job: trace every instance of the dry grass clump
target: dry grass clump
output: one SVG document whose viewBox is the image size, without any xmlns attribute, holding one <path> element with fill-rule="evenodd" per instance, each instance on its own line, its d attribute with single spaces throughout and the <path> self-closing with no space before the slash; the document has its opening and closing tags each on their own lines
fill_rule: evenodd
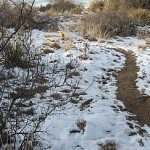
<svg viewBox="0 0 150 150">
<path fill-rule="evenodd" d="M 61 31 L 59 37 L 60 35 L 60 39 L 63 40 L 65 39 L 65 35 L 64 32 Z"/>
<path fill-rule="evenodd" d="M 146 45 L 150 46 L 150 38 L 148 39 L 146 39 L 145 42 Z"/>
<path fill-rule="evenodd" d="M 104 10 L 111 11 L 115 11 L 119 10 L 120 6 L 121 8 L 121 4 L 120 0 L 112 0 L 110 1 L 105 3 L 104 8 Z"/>
<path fill-rule="evenodd" d="M 78 57 L 80 58 L 78 59 L 85 60 L 89 59 L 89 56 L 86 54 L 82 54 Z"/>
<path fill-rule="evenodd" d="M 148 0 L 124 0 L 126 1 L 120 0 L 114 0 L 106 1 L 98 0 L 94 0 L 93 2 L 92 0 L 90 7 L 89 6 L 89 11 L 96 13 L 98 13 L 102 11 L 111 12 L 109 11 L 114 11 L 120 13 L 122 11 L 126 11 L 128 8 L 129 12 L 127 16 L 130 20 L 131 18 L 134 23 L 146 24 L 150 24 L 150 1 Z"/>
<path fill-rule="evenodd" d="M 73 47 L 73 42 L 71 38 L 69 38 L 65 40 L 64 43 L 64 47 L 65 51 L 68 51 L 72 49 Z"/>
<path fill-rule="evenodd" d="M 136 22 L 142 24 L 150 24 L 150 10 L 145 9 L 141 8 L 137 8 L 136 10 L 136 8 L 132 8 L 129 12 L 129 17 Z"/>
<path fill-rule="evenodd" d="M 84 132 L 85 130 L 86 125 L 86 121 L 82 119 L 78 119 L 76 125 L 77 123 L 77 127 Z"/>
<path fill-rule="evenodd" d="M 150 48 L 150 39 L 145 39 L 145 44 L 141 45 L 138 45 L 138 49 L 141 50 L 147 50 L 145 49 Z"/>
<path fill-rule="evenodd" d="M 138 49 L 141 50 L 145 50 L 147 47 L 147 45 L 138 45 Z"/>
<path fill-rule="evenodd" d="M 90 12 L 98 13 L 99 12 L 103 10 L 104 5 L 104 1 L 98 0 L 93 0 L 90 5 L 88 9 Z"/>
<path fill-rule="evenodd" d="M 73 76 L 80 76 L 80 73 L 77 71 L 73 71 L 69 73 L 68 76 L 69 78 L 73 78 Z"/>
<path fill-rule="evenodd" d="M 137 34 L 138 39 L 145 39 L 150 37 L 150 32 L 147 32 L 147 30 L 139 30 L 138 29 Z"/>
<path fill-rule="evenodd" d="M 102 12 L 98 14 L 94 14 L 85 16 L 82 18 L 81 26 L 80 30 L 82 35 L 87 38 L 96 37 L 102 39 L 106 39 L 117 35 L 122 36 L 130 36 L 135 34 L 135 27 L 130 21 L 126 15 L 125 13 L 119 12 L 121 13 L 115 12 L 111 12 L 105 11 L 107 12 Z"/>
<path fill-rule="evenodd" d="M 99 147 L 100 145 L 101 150 L 117 150 L 117 146 L 115 142 L 113 141 L 107 141 L 107 142 L 103 144 L 99 144 Z"/>
<path fill-rule="evenodd" d="M 71 0 L 55 0 L 53 4 L 48 4 L 47 6 L 43 7 L 40 8 L 41 11 L 48 11 L 46 12 L 50 15 L 56 15 L 61 14 L 59 15 L 64 14 L 77 14 L 81 13 L 83 9 L 83 5 L 82 4 L 78 4 Z"/>
<path fill-rule="evenodd" d="M 55 42 L 47 41 L 48 40 L 44 41 L 43 45 L 50 47 L 50 48 L 59 49 L 61 48 L 59 44 Z"/>
<path fill-rule="evenodd" d="M 49 96 L 56 100 L 58 100 L 62 99 L 62 95 L 59 93 L 54 93 Z"/>
<path fill-rule="evenodd" d="M 44 54 L 54 53 L 54 50 L 53 50 L 49 48 L 44 48 L 43 50 Z"/>
</svg>

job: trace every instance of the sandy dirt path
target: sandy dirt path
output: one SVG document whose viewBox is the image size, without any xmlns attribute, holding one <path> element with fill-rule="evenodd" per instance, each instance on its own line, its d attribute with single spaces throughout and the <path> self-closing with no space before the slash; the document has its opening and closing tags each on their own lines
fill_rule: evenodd
<svg viewBox="0 0 150 150">
<path fill-rule="evenodd" d="M 126 59 L 126 61 L 124 69 L 118 73 L 117 79 L 118 83 L 117 81 L 118 90 L 117 99 L 123 101 L 123 102 L 126 107 L 127 111 L 128 111 L 136 115 L 136 117 L 134 118 L 130 118 L 133 119 L 138 120 L 141 125 L 148 124 L 146 125 L 150 126 L 150 97 L 146 95 L 141 94 L 139 90 L 137 89 L 136 82 L 138 69 L 136 65 L 136 59 L 134 55 L 130 52 L 127 52 L 123 50 L 119 50 L 119 52 L 123 53 L 125 55 Z"/>
</svg>

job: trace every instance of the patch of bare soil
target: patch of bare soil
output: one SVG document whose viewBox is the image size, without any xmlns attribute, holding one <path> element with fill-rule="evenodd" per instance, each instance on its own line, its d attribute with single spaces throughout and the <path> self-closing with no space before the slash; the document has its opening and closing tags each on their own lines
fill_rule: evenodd
<svg viewBox="0 0 150 150">
<path fill-rule="evenodd" d="M 123 101 L 123 102 L 126 107 L 127 111 L 128 111 L 136 115 L 136 117 L 134 118 L 129 118 L 131 119 L 139 121 L 139 122 L 141 125 L 148 124 L 146 125 L 150 126 L 150 96 L 145 95 L 141 94 L 139 90 L 137 88 L 136 83 L 138 68 L 136 65 L 136 59 L 133 53 L 124 51 L 125 50 L 115 50 L 124 54 L 126 58 L 126 61 L 124 69 L 118 73 L 117 79 L 118 83 L 117 82 L 118 90 L 117 99 Z"/>
</svg>

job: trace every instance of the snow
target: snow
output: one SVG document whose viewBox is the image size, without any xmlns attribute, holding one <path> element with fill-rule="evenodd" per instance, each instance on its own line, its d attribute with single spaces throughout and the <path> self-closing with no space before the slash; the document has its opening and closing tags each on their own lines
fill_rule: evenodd
<svg viewBox="0 0 150 150">
<path fill-rule="evenodd" d="M 113 39 L 105 43 L 91 42 L 82 39 L 80 36 L 75 33 L 70 33 L 71 37 L 74 41 L 74 45 L 72 50 L 66 52 L 64 51 L 63 42 L 58 38 L 57 40 L 62 43 L 62 47 L 60 50 L 56 50 L 54 54 L 50 54 L 43 59 L 45 60 L 50 58 L 61 59 L 65 65 L 68 63 L 70 58 L 67 57 L 68 54 L 79 63 L 79 71 L 82 72 L 82 78 L 80 82 L 80 87 L 79 91 L 81 92 L 85 91 L 86 95 L 82 95 L 80 101 L 76 105 L 69 103 L 65 105 L 63 110 L 56 110 L 53 115 L 48 117 L 44 123 L 43 130 L 46 130 L 46 133 L 42 133 L 40 136 L 42 140 L 41 144 L 48 147 L 46 149 L 59 150 L 92 150 L 100 150 L 100 144 L 105 143 L 111 141 L 115 142 L 119 150 L 149 150 L 150 146 L 150 139 L 149 137 L 150 131 L 149 127 L 145 126 L 143 128 L 147 133 L 143 138 L 138 132 L 140 127 L 135 121 L 130 121 L 126 118 L 133 115 L 128 112 L 124 111 L 122 112 L 119 107 L 125 108 L 122 102 L 116 99 L 117 88 L 116 84 L 116 80 L 113 74 L 122 69 L 126 60 L 124 55 L 109 48 L 120 48 L 132 51 L 136 54 L 137 58 L 137 64 L 140 68 L 138 76 L 142 73 L 143 76 L 142 70 L 148 73 L 149 61 L 149 55 L 147 55 L 149 50 L 140 52 L 137 47 L 138 44 L 143 44 L 146 42 L 143 40 L 139 40 L 135 38 L 125 38 Z M 38 38 L 35 45 L 41 45 L 42 38 L 44 42 L 44 35 L 51 35 L 55 36 L 60 33 L 47 33 L 35 31 L 35 38 L 38 34 Z M 81 60 L 77 58 L 83 53 L 84 45 L 87 41 L 89 46 L 88 54 L 89 58 L 88 60 Z M 145 88 L 148 93 L 149 86 L 145 87 L 146 84 L 149 84 L 145 80 L 138 78 L 137 83 L 139 89 Z M 89 106 L 81 111 L 81 105 L 90 98 L 92 101 Z M 80 129 L 77 125 L 77 122 L 83 119 L 86 123 L 84 130 Z M 76 133 L 72 133 L 73 129 L 74 130 L 80 131 Z M 140 141 L 144 142 L 144 146 L 140 145 Z M 129 127 L 128 123 L 132 124 L 133 128 Z M 136 134 L 131 136 L 129 134 L 135 132 Z M 85 67 L 88 70 L 83 71 Z M 39 38 L 40 42 L 37 41 Z"/>
<path fill-rule="evenodd" d="M 101 44 L 104 46 L 111 48 L 120 48 L 127 51 L 132 51 L 135 55 L 137 59 L 136 58 L 138 69 L 139 67 L 138 77 L 136 81 L 137 81 L 137 86 L 140 91 L 144 94 L 144 93 L 150 96 L 150 74 L 149 70 L 150 66 L 150 46 L 147 45 L 147 46 L 145 49 L 146 41 L 150 40 L 148 38 L 144 40 L 143 39 L 139 39 L 135 37 L 129 37 L 125 38 L 119 37 L 117 39 L 113 39 L 108 42 Z M 143 48 L 140 48 L 141 47 Z"/>
<path fill-rule="evenodd" d="M 130 116 L 135 115 L 125 111 L 121 111 L 120 108 L 125 108 L 124 104 L 116 98 L 117 89 L 116 80 L 114 74 L 123 69 L 126 59 L 124 55 L 112 49 L 113 48 L 121 48 L 125 50 L 134 52 L 137 58 L 137 65 L 139 69 L 137 81 L 137 85 L 140 91 L 150 95 L 150 75 L 149 71 L 150 65 L 150 50 L 148 46 L 145 50 L 139 49 L 139 45 L 144 45 L 146 40 L 141 40 L 134 37 L 120 38 L 107 40 L 103 43 L 95 42 L 90 42 L 84 39 L 77 34 L 70 32 L 69 35 L 73 42 L 73 46 L 71 50 L 65 52 L 65 44 L 59 37 L 59 32 L 51 33 L 37 30 L 33 30 L 32 35 L 33 44 L 35 48 L 39 53 L 42 52 L 43 45 L 45 40 L 51 40 L 47 37 L 53 37 L 53 39 L 61 45 L 61 49 L 56 50 L 52 53 L 46 55 L 42 55 L 42 63 L 49 64 L 50 66 L 49 70 L 46 70 L 48 79 L 51 72 L 51 68 L 50 61 L 59 60 L 58 68 L 63 68 L 73 59 L 73 65 L 77 65 L 77 71 L 79 71 L 82 76 L 70 78 L 68 82 L 72 84 L 79 81 L 79 85 L 80 89 L 76 89 L 78 93 L 86 93 L 77 97 L 78 103 L 75 104 L 68 102 L 61 108 L 55 110 L 45 121 L 42 127 L 43 132 L 39 134 L 39 138 L 43 146 L 48 150 L 100 150 L 100 144 L 104 144 L 110 141 L 116 143 L 118 150 L 150 150 L 150 128 L 146 125 L 142 128 L 137 122 L 128 120 Z M 37 105 L 35 107 L 37 113 L 42 114 L 41 113 L 45 107 L 45 110 L 49 102 L 50 96 L 52 91 L 47 90 L 42 99 L 40 94 L 36 94 L 34 98 L 30 100 Z M 89 49 L 87 50 L 88 60 L 83 60 L 78 57 L 84 54 L 85 43 L 89 43 Z M 59 75 L 54 75 L 55 79 L 60 83 L 62 83 L 64 79 L 62 72 Z M 65 85 L 54 89 L 55 91 L 64 94 L 60 91 L 69 87 Z M 85 126 L 81 129 L 77 124 L 82 121 L 85 121 Z M 140 135 L 139 132 L 140 128 L 145 130 L 146 132 L 144 136 Z M 17 68 L 13 71 L 20 74 L 24 74 Z M 89 100 L 90 102 L 87 106 L 83 107 L 83 104 Z M 53 104 L 58 103 L 58 100 L 53 99 Z M 67 97 L 67 95 L 63 95 L 63 97 Z M 129 127 L 130 123 L 133 127 Z M 131 136 L 132 133 L 136 133 L 135 134 Z"/>
<path fill-rule="evenodd" d="M 51 1 L 47 0 L 35 0 L 35 5 L 37 6 L 41 6 L 42 4 L 42 6 L 46 5 Z M 86 5 L 90 3 L 92 1 L 90 0 L 75 0 L 75 2 L 80 3 L 82 3 Z M 30 3 L 33 1 L 31 0 L 25 0 Z"/>
</svg>

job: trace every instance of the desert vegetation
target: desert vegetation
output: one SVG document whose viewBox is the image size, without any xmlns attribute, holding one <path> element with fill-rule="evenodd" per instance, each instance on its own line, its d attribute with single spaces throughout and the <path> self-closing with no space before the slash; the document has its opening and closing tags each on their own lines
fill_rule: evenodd
<svg viewBox="0 0 150 150">
<path fill-rule="evenodd" d="M 50 1 L 46 6 L 36 6 L 34 0 L 29 4 L 23 0 L 19 1 L 13 0 L 1 0 L 0 3 L 0 149 L 5 150 L 37 150 L 49 150 L 54 146 L 67 150 L 74 148 L 84 149 L 89 148 L 95 144 L 95 148 L 105 150 L 119 150 L 120 146 L 128 146 L 128 141 L 132 139 L 131 147 L 135 145 L 139 148 L 149 145 L 149 133 L 140 125 L 145 123 L 149 125 L 149 118 L 145 117 L 149 113 L 149 96 L 145 96 L 145 91 L 137 89 L 135 81 L 138 75 L 138 81 L 143 80 L 148 84 L 143 86 L 149 90 L 150 78 L 148 81 L 149 73 L 144 67 L 149 64 L 150 32 L 149 28 L 150 24 L 150 0 L 93 0 L 87 7 L 73 0 L 58 0 Z M 128 110 L 139 116 L 137 118 L 128 112 Z M 122 100 L 126 104 L 127 108 L 118 100 Z M 127 101 L 126 97 L 127 95 L 129 100 L 133 99 L 133 102 Z M 117 85 L 116 76 L 118 76 L 119 85 Z M 123 51 L 127 50 L 133 51 L 133 53 Z M 141 99 L 147 103 L 141 103 Z M 127 68 L 123 68 L 125 63 Z M 119 137 L 125 137 L 123 140 Z M 137 76 L 138 71 L 140 72 Z"/>
<path fill-rule="evenodd" d="M 5 1 L 0 4 L 0 49 L 0 83 L 1 81 L 0 90 L 0 149 L 15 149 L 26 150 L 33 149 L 37 147 L 44 149 L 38 140 L 38 133 L 43 132 L 41 128 L 42 125 L 48 116 L 52 115 L 52 112 L 57 110 L 57 108 L 61 109 L 61 107 L 70 101 L 73 97 L 72 93 L 77 93 L 72 88 L 77 81 L 72 84 L 70 78 L 77 74 L 71 72 L 76 72 L 77 66 L 73 68 L 69 69 L 67 66 L 61 65 L 61 60 L 50 62 L 44 63 L 41 56 L 49 53 L 45 52 L 44 51 L 42 55 L 40 50 L 34 46 L 32 35 L 33 29 L 40 29 L 45 30 L 49 29 L 55 31 L 58 29 L 57 23 L 55 19 L 47 18 L 41 23 L 45 24 L 42 27 L 40 21 L 44 18 L 37 18 L 40 20 L 35 20 L 37 16 L 33 6 L 34 4 L 34 0 L 31 5 L 25 3 L 24 1 L 17 3 L 14 1 Z M 32 100 L 38 93 L 43 100 L 45 91 L 51 91 L 49 94 L 49 98 L 51 102 L 45 106 L 45 104 L 38 104 Z M 60 88 L 67 85 L 68 89 L 72 89 L 69 95 L 62 97 L 56 89 L 58 87 Z M 57 43 L 53 42 L 42 43 L 47 47 L 55 49 L 60 49 L 61 47 Z M 48 24 L 50 20 L 51 25 Z M 53 103 L 55 99 L 57 102 Z M 74 61 L 71 58 L 70 61 Z"/>
<path fill-rule="evenodd" d="M 81 4 L 75 3 L 75 1 L 67 0 L 56 0 L 52 3 L 48 4 L 44 7 L 40 7 L 40 11 L 46 11 L 48 15 L 53 15 L 55 16 L 60 15 L 64 14 L 62 15 L 76 14 L 80 14 L 83 10 L 83 5 Z"/>
<path fill-rule="evenodd" d="M 93 38 L 91 37 L 103 38 L 107 38 L 112 37 L 117 35 L 122 36 L 129 36 L 136 35 L 136 29 L 137 25 L 145 25 L 145 24 L 149 25 L 150 21 L 149 1 L 133 1 L 131 0 L 129 1 L 115 0 L 112 0 L 108 1 L 92 1 L 88 9 L 92 12 L 93 12 L 93 14 L 89 14 L 85 16 L 82 18 L 81 29 L 81 33 L 84 37 Z M 130 11 L 126 12 L 126 10 L 127 9 Z"/>
</svg>

